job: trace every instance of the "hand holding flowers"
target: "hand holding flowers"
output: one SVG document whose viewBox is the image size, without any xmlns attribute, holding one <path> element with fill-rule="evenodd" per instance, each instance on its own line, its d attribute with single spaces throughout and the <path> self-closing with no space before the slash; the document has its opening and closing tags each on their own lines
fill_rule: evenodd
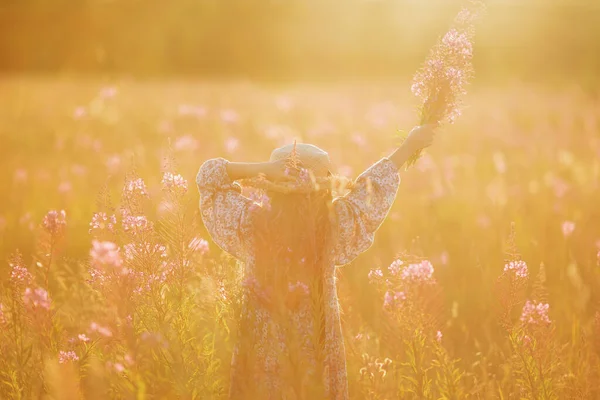
<svg viewBox="0 0 600 400">
<path fill-rule="evenodd" d="M 420 70 L 415 74 L 411 89 L 414 95 L 420 98 L 422 102 L 419 113 L 420 125 L 439 124 L 445 122 L 452 123 L 460 114 L 461 101 L 460 97 L 466 93 L 466 86 L 473 74 L 472 56 L 473 52 L 472 42 L 474 31 L 474 22 L 482 8 L 481 4 L 473 1 L 472 9 L 464 8 L 455 18 L 453 26 L 438 42 L 432 49 L 428 58 Z M 407 166 L 413 165 L 418 159 L 422 151 L 419 147 L 408 160 Z"/>
</svg>

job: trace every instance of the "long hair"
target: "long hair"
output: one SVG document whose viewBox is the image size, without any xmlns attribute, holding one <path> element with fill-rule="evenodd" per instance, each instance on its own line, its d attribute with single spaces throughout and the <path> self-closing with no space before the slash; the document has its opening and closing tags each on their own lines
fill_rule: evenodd
<svg viewBox="0 0 600 400">
<path fill-rule="evenodd" d="M 294 298 L 291 288 L 300 283 L 309 289 L 308 298 L 313 318 L 313 337 L 311 341 L 314 346 L 314 357 L 317 369 L 312 379 L 318 379 L 308 387 L 318 395 L 312 397 L 322 397 L 323 386 L 321 381 L 324 357 L 325 329 L 324 292 L 324 283 L 326 268 L 330 260 L 333 238 L 335 234 L 332 221 L 332 191 L 319 191 L 308 193 L 281 193 L 267 190 L 270 207 L 261 207 L 253 217 L 254 232 L 255 260 L 253 277 L 258 285 L 258 291 L 267 293 L 265 306 L 269 309 L 271 318 L 278 324 L 278 329 L 288 332 L 283 335 L 286 339 L 287 353 L 278 355 L 286 388 L 292 388 L 296 395 L 306 389 L 304 364 L 306 352 L 300 347 L 304 341 L 292 327 L 290 316 L 293 308 L 285 298 Z M 235 376 L 250 390 L 239 398 L 261 398 L 261 396 L 252 397 L 249 393 L 256 388 L 255 375 L 256 367 L 252 319 L 243 319 L 239 362 L 237 366 L 245 377 Z M 261 301 L 258 295 L 254 300 Z"/>
<path fill-rule="evenodd" d="M 270 208 L 266 208 L 261 211 L 255 220 L 255 236 L 254 241 L 256 249 L 255 271 L 258 282 L 267 289 L 286 288 L 297 281 L 306 282 L 315 279 L 322 279 L 331 247 L 332 237 L 331 209 L 332 197 L 330 191 L 319 191 L 306 194 L 267 192 L 270 199 Z"/>
</svg>

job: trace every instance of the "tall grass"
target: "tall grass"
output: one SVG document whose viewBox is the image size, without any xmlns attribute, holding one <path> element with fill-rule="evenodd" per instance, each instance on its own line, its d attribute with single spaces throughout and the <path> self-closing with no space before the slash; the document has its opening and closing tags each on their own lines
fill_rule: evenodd
<svg viewBox="0 0 600 400">
<path fill-rule="evenodd" d="M 217 156 L 250 161 L 265 160 L 273 147 L 298 139 L 327 148 L 342 174 L 354 176 L 392 149 L 395 129 L 413 125 L 414 108 L 405 85 L 268 86 L 187 82 L 120 82 L 111 86 L 89 80 L 52 80 L 14 77 L 0 82 L 0 143 L 1 147 L 0 252 L 4 263 L 0 271 L 0 398 L 183 398 L 227 398 L 233 345 L 244 333 L 239 331 L 242 286 L 239 265 L 210 242 L 198 214 L 194 175 L 203 160 Z M 396 203 L 368 252 L 337 272 L 351 397 L 358 399 L 420 398 L 580 399 L 600 397 L 600 310 L 598 306 L 600 255 L 600 104 L 596 97 L 573 88 L 477 87 L 465 102 L 472 105 L 403 179 Z M 311 398 L 308 390 L 293 389 L 297 397 Z"/>
</svg>

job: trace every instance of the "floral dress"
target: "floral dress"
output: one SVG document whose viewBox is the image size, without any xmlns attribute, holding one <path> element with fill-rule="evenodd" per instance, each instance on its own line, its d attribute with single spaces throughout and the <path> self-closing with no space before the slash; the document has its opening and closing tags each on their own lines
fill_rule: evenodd
<svg viewBox="0 0 600 400">
<path fill-rule="evenodd" d="M 375 232 L 384 220 L 395 199 L 400 180 L 397 167 L 388 158 L 383 158 L 363 172 L 356 180 L 353 189 L 347 194 L 333 200 L 334 219 L 338 224 L 323 282 L 322 295 L 324 299 L 324 336 L 322 348 L 321 382 L 327 398 L 338 400 L 348 399 L 348 388 L 344 345 L 340 321 L 340 313 L 335 283 L 335 267 L 347 264 L 372 245 Z M 196 180 L 200 195 L 200 206 L 203 222 L 215 243 L 242 263 L 245 277 L 252 277 L 255 266 L 255 256 L 253 250 L 253 228 L 252 219 L 256 206 L 252 200 L 242 195 L 240 186 L 231 180 L 226 171 L 227 160 L 219 158 L 206 161 L 201 167 Z M 244 303 L 242 315 L 249 316 L 250 328 L 254 342 L 252 347 L 256 357 L 253 363 L 260 373 L 254 379 L 272 399 L 293 398 L 287 395 L 276 353 L 286 349 L 285 331 L 278 328 L 269 310 L 254 302 L 248 301 L 251 297 L 248 286 L 244 286 Z M 313 337 L 310 331 L 313 327 L 313 314 L 302 304 L 289 314 L 290 324 L 308 350 L 312 346 Z M 239 366 L 240 349 L 237 344 L 233 351 L 230 399 L 250 398 L 243 393 L 242 380 L 248 378 Z"/>
</svg>

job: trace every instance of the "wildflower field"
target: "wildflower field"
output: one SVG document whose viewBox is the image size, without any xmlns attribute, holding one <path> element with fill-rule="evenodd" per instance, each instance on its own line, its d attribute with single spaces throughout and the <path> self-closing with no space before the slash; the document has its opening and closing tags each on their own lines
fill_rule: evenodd
<svg viewBox="0 0 600 400">
<path fill-rule="evenodd" d="M 195 175 L 204 160 L 218 156 L 237 161 L 265 161 L 273 148 L 299 140 L 327 149 L 339 174 L 353 178 L 396 147 L 399 129 L 408 130 L 419 121 L 409 82 L 322 84 L 263 84 L 246 82 L 150 81 L 11 77 L 0 79 L 0 263 L 0 399 L 172 399 L 226 399 L 232 350 L 237 337 L 236 321 L 240 310 L 240 272 L 234 260 L 212 243 L 200 220 Z M 600 399 L 600 100 L 595 92 L 575 87 L 476 84 L 465 98 L 466 109 L 455 124 L 442 127 L 434 145 L 403 176 L 395 205 L 376 236 L 374 245 L 351 264 L 337 269 L 351 399 Z"/>
</svg>

